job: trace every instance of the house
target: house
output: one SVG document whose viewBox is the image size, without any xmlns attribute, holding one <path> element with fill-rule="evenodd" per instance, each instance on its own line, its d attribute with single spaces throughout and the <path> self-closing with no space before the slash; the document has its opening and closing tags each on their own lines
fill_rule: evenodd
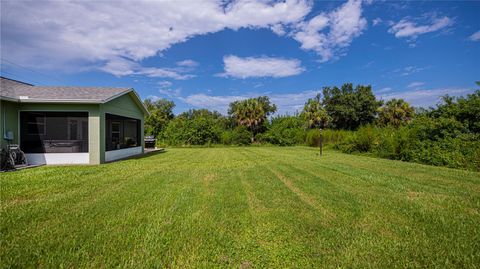
<svg viewBox="0 0 480 269">
<path fill-rule="evenodd" d="M 0 120 L 1 148 L 5 148 L 8 143 L 19 144 L 21 149 L 26 153 L 29 164 L 99 164 L 143 153 L 144 117 L 148 112 L 138 95 L 132 88 L 36 86 L 26 83 L 6 78 L 0 76 Z"/>
</svg>

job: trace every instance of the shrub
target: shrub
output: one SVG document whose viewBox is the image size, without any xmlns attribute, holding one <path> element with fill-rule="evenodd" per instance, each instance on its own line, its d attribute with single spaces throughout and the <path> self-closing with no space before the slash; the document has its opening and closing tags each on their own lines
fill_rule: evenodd
<svg viewBox="0 0 480 269">
<path fill-rule="evenodd" d="M 242 126 L 239 126 L 234 129 L 229 131 L 224 131 L 221 136 L 222 143 L 226 145 L 247 145 L 251 144 L 251 133 L 248 131 L 246 127 Z"/>
<path fill-rule="evenodd" d="M 303 144 L 305 133 L 303 129 L 304 122 L 298 117 L 294 116 L 281 116 L 273 119 L 271 124 L 268 127 L 267 132 L 260 136 L 259 140 L 267 142 L 275 145 L 286 146 L 290 146 L 299 144 Z"/>
<path fill-rule="evenodd" d="M 368 126 L 363 126 L 358 129 L 353 138 L 354 148 L 356 151 L 363 152 L 368 152 L 370 151 L 377 145 L 378 141 L 377 137 L 378 133 L 378 132 L 377 128 L 372 126 L 373 125 L 366 125 Z"/>
<path fill-rule="evenodd" d="M 322 130 L 323 142 L 324 145 L 337 145 L 342 144 L 343 141 L 349 137 L 353 135 L 351 131 L 341 130 L 323 129 L 325 130 Z M 305 144 L 312 147 L 318 147 L 320 144 L 320 131 L 317 129 L 312 129 L 308 131 L 307 131 L 305 139 Z"/>
<path fill-rule="evenodd" d="M 310 129 L 312 130 L 308 130 L 306 134 L 305 143 L 307 146 L 314 147 L 318 147 L 320 143 L 320 134 L 319 130 L 315 129 Z"/>
<path fill-rule="evenodd" d="M 202 145 L 216 143 L 220 142 L 220 139 L 222 128 L 216 121 L 216 120 L 210 117 L 199 116 L 199 117 L 192 118 L 178 117 L 171 121 L 169 123 L 162 134 L 161 139 L 170 145 Z"/>
</svg>

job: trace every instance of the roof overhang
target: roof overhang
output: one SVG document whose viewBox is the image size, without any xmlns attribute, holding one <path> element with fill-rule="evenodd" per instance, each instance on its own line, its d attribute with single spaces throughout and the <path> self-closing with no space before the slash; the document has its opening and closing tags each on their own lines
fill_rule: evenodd
<svg viewBox="0 0 480 269">
<path fill-rule="evenodd" d="M 115 95 L 103 100 L 99 99 L 45 99 L 27 98 L 23 99 L 19 98 L 13 98 L 4 96 L 0 96 L 0 100 L 22 103 L 46 103 L 67 104 L 104 104 L 108 102 L 126 94 L 130 95 L 134 101 L 146 115 L 150 115 L 150 113 L 144 104 L 141 100 L 139 96 L 133 88 L 130 89 Z"/>
</svg>

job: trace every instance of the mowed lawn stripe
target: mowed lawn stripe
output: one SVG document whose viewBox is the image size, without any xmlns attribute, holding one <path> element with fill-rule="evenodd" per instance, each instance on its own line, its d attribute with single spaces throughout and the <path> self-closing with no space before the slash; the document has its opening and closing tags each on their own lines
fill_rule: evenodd
<svg viewBox="0 0 480 269">
<path fill-rule="evenodd" d="M 474 224 L 480 222 L 477 214 L 471 212 L 478 212 L 478 201 L 479 194 L 476 190 L 478 185 L 470 189 L 459 188 L 454 184 L 456 180 L 449 180 L 443 176 L 441 180 L 455 189 L 447 189 L 443 186 L 439 187 L 421 184 L 426 182 L 439 181 L 426 173 L 421 173 L 422 177 L 417 173 L 409 178 L 403 174 L 392 175 L 392 173 L 373 173 L 364 168 L 356 168 L 348 163 L 343 168 L 340 164 L 332 170 L 330 163 L 324 164 L 323 159 L 318 157 L 316 161 L 319 165 L 311 165 L 312 159 L 298 157 L 285 160 L 287 156 L 283 152 L 281 164 L 285 167 L 299 167 L 295 173 L 290 173 L 293 178 L 300 178 L 301 180 L 292 180 L 306 191 L 311 190 L 316 193 L 326 185 L 313 186 L 306 184 L 308 176 L 302 175 L 302 171 L 306 173 L 313 173 L 319 177 L 331 179 L 342 182 L 339 177 L 329 176 L 328 169 L 344 174 L 351 183 L 361 182 L 356 180 L 361 179 L 367 182 L 374 182 L 375 184 L 366 185 L 356 184 L 355 189 L 348 188 L 363 205 L 362 210 L 368 217 L 358 223 L 363 226 L 367 224 L 374 228 L 373 232 L 392 234 L 396 231 L 402 238 L 408 237 L 405 243 L 411 243 L 411 238 L 415 238 L 417 244 L 425 246 L 417 249 L 409 248 L 396 250 L 394 244 L 400 240 L 394 238 L 384 246 L 392 258 L 397 256 L 399 251 L 410 250 L 404 254 L 412 257 L 412 265 L 419 266 L 424 266 L 423 256 L 428 257 L 435 256 L 439 259 L 446 259 L 454 260 L 461 256 L 466 240 L 471 243 L 469 247 L 470 251 L 465 257 L 471 256 L 475 259 L 466 258 L 464 262 L 472 264 L 473 260 L 478 259 L 477 242 L 467 239 L 471 237 L 478 238 L 479 234 L 478 229 Z M 456 227 L 466 226 L 465 228 L 443 235 L 438 232 L 445 230 L 445 226 Z M 413 197 L 409 189 L 420 185 L 425 192 L 419 193 L 418 197 Z M 475 173 L 466 173 L 473 176 L 467 182 L 478 182 L 475 178 Z M 370 247 L 365 248 L 365 254 L 374 254 Z M 465 208 L 477 208 L 466 215 Z M 326 156 L 325 160 L 331 161 L 336 156 Z M 446 169 L 449 174 L 457 170 Z M 364 158 L 371 161 L 376 162 L 374 158 Z M 343 158 L 342 154 L 331 152 L 335 155 L 338 155 Z M 346 161 L 338 160 L 341 165 Z M 418 201 L 425 196 L 429 198 Z M 375 240 L 368 240 L 365 242 L 375 242 Z M 318 196 L 326 196 L 323 192 Z M 418 223 L 422 223 L 422 227 L 418 227 Z M 463 187 L 465 184 L 457 184 Z M 311 182 L 322 182 L 315 180 Z M 467 193 L 469 195 L 458 195 Z M 380 224 L 375 228 L 376 223 Z M 377 220 L 372 219 L 372 215 Z"/>
<path fill-rule="evenodd" d="M 187 148 L 169 149 L 164 153 L 97 166 L 64 166 L 35 168 L 1 175 L 1 267 L 128 267 L 132 268 L 177 267 L 331 267 L 454 267 L 475 268 L 480 262 L 480 178 L 479 173 L 350 155 L 327 150 L 322 158 L 318 156 L 318 149 L 299 147 L 286 148 L 272 147 L 234 147 L 230 148 Z"/>
</svg>

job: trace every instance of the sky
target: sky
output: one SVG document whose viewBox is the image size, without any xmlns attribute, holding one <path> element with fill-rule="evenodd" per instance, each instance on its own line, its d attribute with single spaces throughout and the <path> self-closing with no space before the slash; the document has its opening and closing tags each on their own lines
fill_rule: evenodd
<svg viewBox="0 0 480 269">
<path fill-rule="evenodd" d="M 480 75 L 480 1 L 320 1 L 298 0 L 275 1 L 255 0 L 222 1 L 216 0 L 145 1 L 7 1 L 1 0 L 1 76 L 40 85 L 133 87 L 142 98 L 166 98 L 175 102 L 175 114 L 194 108 L 206 108 L 226 113 L 229 102 L 246 98 L 267 95 L 278 107 L 278 114 L 292 114 L 302 109 L 306 100 L 315 96 L 325 86 L 340 86 L 344 83 L 371 85 L 375 95 L 380 99 L 403 98 L 413 105 L 426 107 L 435 105 L 444 94 L 459 96 L 473 92 Z"/>
</svg>

